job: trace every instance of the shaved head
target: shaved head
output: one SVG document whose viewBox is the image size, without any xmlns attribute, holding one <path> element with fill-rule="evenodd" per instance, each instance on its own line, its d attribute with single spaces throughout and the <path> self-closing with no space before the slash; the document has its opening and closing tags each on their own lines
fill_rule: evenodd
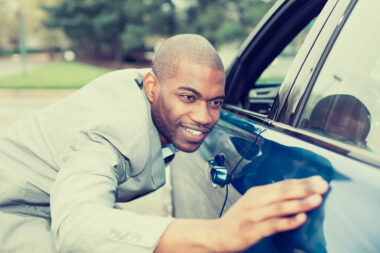
<svg viewBox="0 0 380 253">
<path fill-rule="evenodd" d="M 215 49 L 207 39 L 199 35 L 193 34 L 181 34 L 169 38 L 161 45 L 154 59 L 152 69 L 159 80 L 166 80 L 175 76 L 176 76 L 179 64 L 183 61 L 206 66 L 223 71 L 225 71 L 221 60 Z"/>
</svg>

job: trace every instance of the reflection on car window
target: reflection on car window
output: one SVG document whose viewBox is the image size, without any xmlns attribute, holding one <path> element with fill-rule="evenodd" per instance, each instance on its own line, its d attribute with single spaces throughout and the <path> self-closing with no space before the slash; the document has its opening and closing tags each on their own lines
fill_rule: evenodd
<svg viewBox="0 0 380 253">
<path fill-rule="evenodd" d="M 380 16 L 358 17 L 356 13 L 367 13 L 366 10 L 356 10 L 360 8 L 366 8 L 358 3 L 342 30 L 325 62 L 311 93 L 309 99 L 298 123 L 298 127 L 353 145 L 361 147 L 376 153 L 380 153 L 380 39 L 378 28 L 380 24 Z"/>
<path fill-rule="evenodd" d="M 287 72 L 290 67 L 292 62 L 303 43 L 307 35 L 314 23 L 315 19 L 313 19 L 282 51 L 272 62 L 264 71 L 256 82 L 255 86 L 262 86 L 274 84 L 281 84 L 285 77 Z"/>
<path fill-rule="evenodd" d="M 304 119 L 302 123 L 302 127 L 344 142 L 363 147 L 366 145 L 366 139 L 370 130 L 371 116 L 365 105 L 359 100 L 353 96 L 341 94 L 331 95 L 323 98 L 315 105 L 308 120 Z"/>
<path fill-rule="evenodd" d="M 282 51 L 263 72 L 257 81 L 252 85 L 253 89 L 250 90 L 247 98 L 243 102 L 243 108 L 266 115 L 272 106 L 273 102 L 286 75 L 290 67 L 292 62 L 304 41 L 311 28 L 314 23 L 314 19 L 302 30 L 298 34 Z"/>
</svg>

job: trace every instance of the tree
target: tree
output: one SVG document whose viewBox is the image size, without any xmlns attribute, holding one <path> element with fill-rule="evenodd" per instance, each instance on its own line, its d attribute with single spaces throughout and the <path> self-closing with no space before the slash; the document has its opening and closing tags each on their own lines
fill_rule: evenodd
<svg viewBox="0 0 380 253">
<path fill-rule="evenodd" d="M 45 20 L 44 25 L 49 28 L 62 28 L 67 37 L 70 38 L 79 57 L 99 57 L 103 52 L 103 45 L 111 47 L 110 43 L 116 46 L 115 54 L 119 53 L 120 49 L 118 42 L 120 38 L 118 34 L 122 32 L 126 24 L 126 20 L 121 7 L 122 1 L 118 0 L 110 1 L 109 3 L 105 0 L 88 1 L 74 0 L 62 0 L 58 5 L 52 6 L 44 6 L 43 8 L 49 15 L 47 20 Z"/>
<path fill-rule="evenodd" d="M 155 43 L 146 43 L 162 37 L 166 37 L 180 32 L 201 34 L 207 38 L 217 47 L 224 44 L 243 40 L 257 23 L 266 11 L 272 4 L 274 0 L 241 0 L 237 1 L 227 0 L 183 0 L 178 2 L 185 3 L 185 7 L 178 9 L 172 0 L 55 0 L 56 4 L 43 7 L 49 17 L 45 22 L 46 27 L 61 27 L 68 38 L 73 42 L 74 48 L 79 56 L 86 57 L 103 57 L 114 58 L 119 64 L 123 58 L 135 51 L 145 51 Z"/>
<path fill-rule="evenodd" d="M 49 18 L 45 21 L 45 25 L 50 28 L 61 27 L 65 33 L 67 37 L 71 39 L 78 54 L 83 57 L 113 57 L 119 66 L 126 51 L 132 51 L 136 49 L 144 49 L 146 37 L 158 34 L 174 33 L 176 29 L 174 10 L 174 6 L 170 0 L 144 1 L 132 0 L 115 0 L 111 1 L 105 0 L 62 0 L 59 4 L 52 6 L 43 6 L 44 10 L 49 14 Z"/>
<path fill-rule="evenodd" d="M 194 0 L 192 4 L 185 10 L 185 17 L 181 24 L 181 28 L 182 32 L 188 32 L 201 34 L 210 40 L 216 47 L 226 43 L 237 41 L 242 41 L 249 33 L 273 3 L 273 1 L 269 0 L 265 1 L 261 0 L 242 0 L 238 1 L 226 0 Z"/>
<path fill-rule="evenodd" d="M 16 14 L 17 8 L 16 4 L 6 0 L 0 0 L 0 7 L 1 5 L 0 12 L 0 54 L 4 48 L 10 50 L 10 48 L 14 51 L 18 51 L 18 43 L 19 39 L 18 26 L 18 22 Z"/>
</svg>

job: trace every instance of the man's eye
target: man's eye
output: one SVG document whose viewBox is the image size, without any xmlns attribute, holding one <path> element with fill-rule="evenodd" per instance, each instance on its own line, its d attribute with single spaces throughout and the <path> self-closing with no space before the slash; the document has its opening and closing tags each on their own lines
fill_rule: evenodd
<svg viewBox="0 0 380 253">
<path fill-rule="evenodd" d="M 216 108 L 220 108 L 223 102 L 222 100 L 214 100 L 216 101 L 212 101 L 210 102 L 212 106 Z"/>
<path fill-rule="evenodd" d="M 191 95 L 181 95 L 182 100 L 185 102 L 190 103 L 195 101 L 195 97 Z"/>
</svg>

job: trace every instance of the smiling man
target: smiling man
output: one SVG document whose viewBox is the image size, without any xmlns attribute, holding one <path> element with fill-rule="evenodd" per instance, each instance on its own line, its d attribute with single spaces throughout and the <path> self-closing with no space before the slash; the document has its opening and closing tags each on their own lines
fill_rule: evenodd
<svg viewBox="0 0 380 253">
<path fill-rule="evenodd" d="M 167 40 L 158 51 L 151 70 L 120 70 L 105 75 L 95 80 L 65 99 L 23 119 L 3 131 L 0 136 L 0 252 L 210 252 L 234 252 L 243 250 L 266 236 L 299 227 L 307 220 L 305 212 L 319 206 L 322 200 L 321 195 L 327 191 L 328 185 L 320 177 L 287 181 L 251 189 L 220 219 L 213 220 L 179 219 L 141 215 L 116 208 L 115 201 L 128 201 L 157 189 L 165 183 L 165 161 L 174 154 L 166 151 L 173 147 L 186 152 L 194 152 L 217 122 L 224 97 L 225 76 L 223 66 L 217 53 L 210 43 L 201 36 L 188 34 L 175 36 Z"/>
<path fill-rule="evenodd" d="M 191 152 L 196 150 L 217 122 L 219 118 L 220 110 L 224 97 L 225 75 L 223 65 L 219 57 L 210 44 L 199 37 L 198 50 L 192 50 L 193 45 L 191 39 L 186 36 L 178 36 L 167 41 L 161 47 L 153 64 L 153 72 L 148 73 L 145 77 L 144 82 L 144 90 L 146 95 L 152 106 L 152 115 L 153 121 L 160 133 L 160 139 L 162 144 L 167 144 L 171 143 L 179 149 L 187 152 Z M 193 53 L 188 55 L 184 52 L 192 52 Z"/>
</svg>

